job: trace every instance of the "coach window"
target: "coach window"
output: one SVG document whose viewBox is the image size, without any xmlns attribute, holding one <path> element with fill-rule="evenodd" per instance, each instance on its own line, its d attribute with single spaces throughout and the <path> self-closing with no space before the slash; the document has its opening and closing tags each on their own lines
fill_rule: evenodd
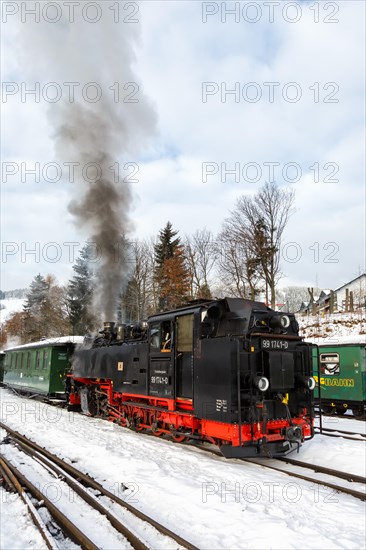
<svg viewBox="0 0 366 550">
<path fill-rule="evenodd" d="M 40 351 L 36 351 L 36 366 L 35 364 L 36 369 L 39 369 L 40 367 Z"/>
<path fill-rule="evenodd" d="M 340 371 L 339 353 L 325 353 L 320 355 L 320 361 L 321 373 L 325 375 L 339 375 Z"/>
<path fill-rule="evenodd" d="M 27 361 L 26 368 L 28 369 L 30 368 L 31 356 L 31 352 L 28 351 L 27 356 Z"/>
<path fill-rule="evenodd" d="M 44 350 L 43 355 L 44 353 L 43 360 L 43 369 L 46 369 L 47 368 L 48 354 L 47 350 Z"/>
<path fill-rule="evenodd" d="M 17 369 L 18 367 L 18 353 L 16 353 L 15 356 L 15 364 L 14 368 Z"/>
</svg>

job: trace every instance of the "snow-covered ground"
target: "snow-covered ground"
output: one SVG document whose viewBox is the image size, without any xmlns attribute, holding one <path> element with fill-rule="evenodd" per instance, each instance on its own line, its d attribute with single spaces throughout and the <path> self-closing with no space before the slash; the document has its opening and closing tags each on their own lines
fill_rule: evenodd
<svg viewBox="0 0 366 550">
<path fill-rule="evenodd" d="M 41 403 L 17 397 L 7 390 L 0 389 L 1 415 L 4 422 L 94 477 L 112 491 L 117 492 L 141 510 L 202 549 L 300 549 L 366 548 L 365 503 L 348 495 L 336 493 L 331 489 L 289 477 L 285 474 L 235 460 L 228 460 L 208 454 L 199 449 L 132 432 L 108 422 L 89 418 Z M 365 441 L 352 441 L 318 435 L 303 446 L 295 458 L 362 475 L 366 474 Z M 22 510 L 7 497 L 2 502 L 2 527 L 5 533 L 6 548 L 42 548 L 33 538 L 31 521 Z M 354 425 L 364 429 L 364 422 L 338 418 L 339 429 L 354 431 Z M 18 522 L 8 522 L 10 505 L 21 516 L 22 538 L 18 543 Z M 121 484 L 129 486 L 129 492 L 121 491 Z"/>
</svg>

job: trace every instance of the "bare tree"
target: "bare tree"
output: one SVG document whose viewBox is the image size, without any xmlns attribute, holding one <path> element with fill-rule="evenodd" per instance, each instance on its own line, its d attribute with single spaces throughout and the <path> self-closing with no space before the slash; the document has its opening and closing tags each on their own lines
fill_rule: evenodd
<svg viewBox="0 0 366 550">
<path fill-rule="evenodd" d="M 294 199 L 294 190 L 282 190 L 274 183 L 266 183 L 255 196 L 242 195 L 238 200 L 235 208 L 231 213 L 229 218 L 225 221 L 224 230 L 228 229 L 234 241 L 241 244 L 245 250 L 247 269 L 254 289 L 258 283 L 258 279 L 263 279 L 265 286 L 267 304 L 270 296 L 271 305 L 274 309 L 276 302 L 275 294 L 277 282 L 280 278 L 280 250 L 282 235 L 292 211 Z"/>
<path fill-rule="evenodd" d="M 222 230 L 218 236 L 217 242 L 219 273 L 221 279 L 229 293 L 244 298 L 255 299 L 256 295 L 260 292 L 260 273 L 258 269 L 259 266 L 251 254 L 250 243 L 246 234 L 242 227 L 237 226 L 233 219 L 229 219 L 224 222 Z"/>
<path fill-rule="evenodd" d="M 209 278 L 217 259 L 217 248 L 214 241 L 212 232 L 205 229 L 198 230 L 191 236 L 186 235 L 184 245 L 185 251 L 185 255 L 190 274 L 191 295 L 200 298 L 211 299 L 210 283 Z"/>
<path fill-rule="evenodd" d="M 138 321 L 146 318 L 153 308 L 154 298 L 153 286 L 154 282 L 153 272 L 154 268 L 153 262 L 154 255 L 153 246 L 151 242 L 145 240 L 141 241 L 136 240 L 130 244 L 129 261 L 131 268 L 129 279 L 125 290 L 122 295 L 122 302 L 121 306 L 123 312 L 122 316 L 127 322 Z"/>
</svg>

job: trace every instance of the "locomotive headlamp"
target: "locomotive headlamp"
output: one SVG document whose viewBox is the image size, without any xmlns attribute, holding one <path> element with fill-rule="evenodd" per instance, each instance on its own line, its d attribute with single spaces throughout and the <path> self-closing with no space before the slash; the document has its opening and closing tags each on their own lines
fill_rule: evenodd
<svg viewBox="0 0 366 550">
<path fill-rule="evenodd" d="M 282 315 L 280 319 L 281 325 L 284 328 L 288 328 L 290 324 L 290 318 L 286 315 Z"/>
<path fill-rule="evenodd" d="M 300 386 L 306 388 L 310 390 L 314 390 L 316 385 L 315 379 L 312 377 L 305 376 L 299 375 L 300 376 L 296 376 L 297 381 Z"/>
<path fill-rule="evenodd" d="M 254 378 L 254 384 L 260 391 L 265 392 L 269 387 L 269 381 L 266 377 L 262 376 L 258 376 Z"/>
</svg>

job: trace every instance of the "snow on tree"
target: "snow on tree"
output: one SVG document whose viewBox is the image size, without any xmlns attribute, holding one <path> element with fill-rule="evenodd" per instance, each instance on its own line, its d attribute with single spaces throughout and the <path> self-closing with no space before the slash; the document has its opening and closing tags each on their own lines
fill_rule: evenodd
<svg viewBox="0 0 366 550">
<path fill-rule="evenodd" d="M 75 274 L 69 282 L 67 289 L 67 298 L 68 316 L 69 322 L 72 328 L 72 333 L 81 335 L 93 331 L 96 327 L 96 319 L 92 307 L 94 288 L 94 279 L 92 270 L 90 267 L 90 256 L 91 252 L 88 244 L 86 244 L 81 251 L 73 267 Z"/>
</svg>

